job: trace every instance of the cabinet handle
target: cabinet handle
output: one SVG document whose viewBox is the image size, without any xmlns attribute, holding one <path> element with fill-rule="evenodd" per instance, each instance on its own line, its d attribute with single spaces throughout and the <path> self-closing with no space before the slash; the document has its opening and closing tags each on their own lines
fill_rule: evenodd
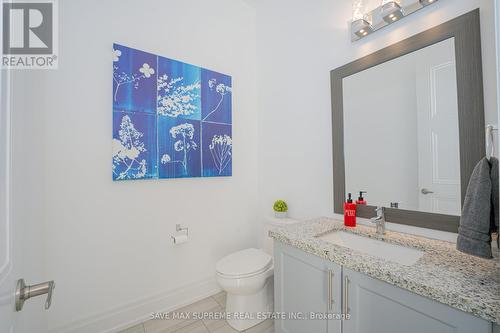
<svg viewBox="0 0 500 333">
<path fill-rule="evenodd" d="M 327 294 L 328 310 L 331 311 L 332 309 L 332 274 L 331 270 L 328 270 L 328 275 L 327 290 Z"/>
<path fill-rule="evenodd" d="M 349 280 L 348 276 L 345 276 L 344 279 L 344 296 L 343 294 L 344 302 L 344 315 L 348 316 L 349 310 L 348 300 L 349 294 Z"/>
<path fill-rule="evenodd" d="M 333 297 L 333 283 L 334 273 L 332 270 L 328 270 L 328 307 L 329 311 L 332 311 L 333 307 L 334 300 Z"/>
</svg>

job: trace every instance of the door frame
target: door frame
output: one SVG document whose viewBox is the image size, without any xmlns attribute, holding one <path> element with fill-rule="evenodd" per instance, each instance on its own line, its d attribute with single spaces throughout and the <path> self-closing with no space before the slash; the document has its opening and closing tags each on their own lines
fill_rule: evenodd
<svg viewBox="0 0 500 333">
<path fill-rule="evenodd" d="M 11 118 L 12 100 L 11 96 L 12 92 L 12 71 L 8 69 L 0 71 L 0 137 L 0 160 L 4 160 L 4 165 L 0 165 L 0 211 L 2 215 L 0 219 L 0 228 L 4 228 L 5 232 L 5 239 L 0 239 L 1 248 L 0 253 L 4 252 L 4 256 L 0 256 L 0 284 L 4 282 L 4 279 L 8 276 L 12 269 L 12 230 L 11 207 Z"/>
</svg>

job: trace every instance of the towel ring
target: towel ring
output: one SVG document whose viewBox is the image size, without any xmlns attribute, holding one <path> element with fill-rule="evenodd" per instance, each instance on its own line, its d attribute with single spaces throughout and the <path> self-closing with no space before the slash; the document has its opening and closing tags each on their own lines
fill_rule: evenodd
<svg viewBox="0 0 500 333">
<path fill-rule="evenodd" d="M 494 140 L 493 131 L 498 130 L 498 128 L 490 124 L 486 126 L 486 157 L 489 161 L 494 154 Z"/>
</svg>

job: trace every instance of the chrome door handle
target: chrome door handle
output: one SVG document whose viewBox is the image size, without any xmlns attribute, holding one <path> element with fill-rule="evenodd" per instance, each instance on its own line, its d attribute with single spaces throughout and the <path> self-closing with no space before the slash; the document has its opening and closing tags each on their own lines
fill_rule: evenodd
<svg viewBox="0 0 500 333">
<path fill-rule="evenodd" d="M 343 312 L 346 317 L 349 313 L 349 307 L 348 300 L 349 294 L 348 296 L 349 290 L 349 280 L 348 276 L 345 276 L 344 279 L 344 293 L 343 297 L 344 301 L 344 310 Z"/>
<path fill-rule="evenodd" d="M 51 305 L 52 296 L 55 285 L 54 281 L 50 281 L 34 285 L 28 286 L 25 283 L 24 279 L 18 279 L 15 295 L 15 299 L 16 311 L 21 311 L 23 307 L 25 301 L 33 297 L 42 295 L 47 294 L 47 298 L 45 304 L 45 310 L 49 309 Z"/>
<path fill-rule="evenodd" d="M 421 193 L 425 195 L 429 194 L 434 193 L 434 192 L 426 188 L 422 188 L 421 191 Z"/>
<path fill-rule="evenodd" d="M 332 311 L 334 301 L 333 298 L 333 279 L 334 275 L 333 271 L 329 270 L 328 271 L 328 287 L 327 285 L 328 293 L 328 310 L 331 311 Z"/>
</svg>

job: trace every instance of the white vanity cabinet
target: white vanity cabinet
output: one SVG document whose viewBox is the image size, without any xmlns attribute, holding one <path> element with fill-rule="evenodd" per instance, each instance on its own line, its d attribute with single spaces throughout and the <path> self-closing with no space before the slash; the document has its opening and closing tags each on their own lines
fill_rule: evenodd
<svg viewBox="0 0 500 333">
<path fill-rule="evenodd" d="M 275 242 L 274 249 L 274 261 L 275 311 L 278 315 L 283 315 L 287 317 L 275 319 L 275 332 L 298 333 L 341 333 L 341 321 L 318 318 L 305 319 L 293 316 L 307 316 L 319 314 L 341 314 L 341 266 L 313 255 L 304 252 L 292 247 Z"/>
<path fill-rule="evenodd" d="M 492 329 L 491 323 L 487 321 L 432 300 L 415 294 L 408 291 L 343 267 L 342 270 L 344 294 L 347 310 L 350 315 L 350 320 L 343 321 L 343 333 L 365 333 L 369 332 L 396 333 L 402 332 L 409 333 L 435 332 L 446 333 L 490 333 Z"/>
<path fill-rule="evenodd" d="M 280 313 L 311 313 L 349 314 L 351 319 L 342 321 L 329 318 L 312 320 L 292 320 L 286 317 L 275 319 L 275 333 L 320 333 L 324 332 L 363 333 L 419 333 L 423 332 L 458 333 L 492 333 L 492 323 L 448 306 L 354 271 L 282 243 L 275 241 L 274 252 L 275 312 Z"/>
</svg>

